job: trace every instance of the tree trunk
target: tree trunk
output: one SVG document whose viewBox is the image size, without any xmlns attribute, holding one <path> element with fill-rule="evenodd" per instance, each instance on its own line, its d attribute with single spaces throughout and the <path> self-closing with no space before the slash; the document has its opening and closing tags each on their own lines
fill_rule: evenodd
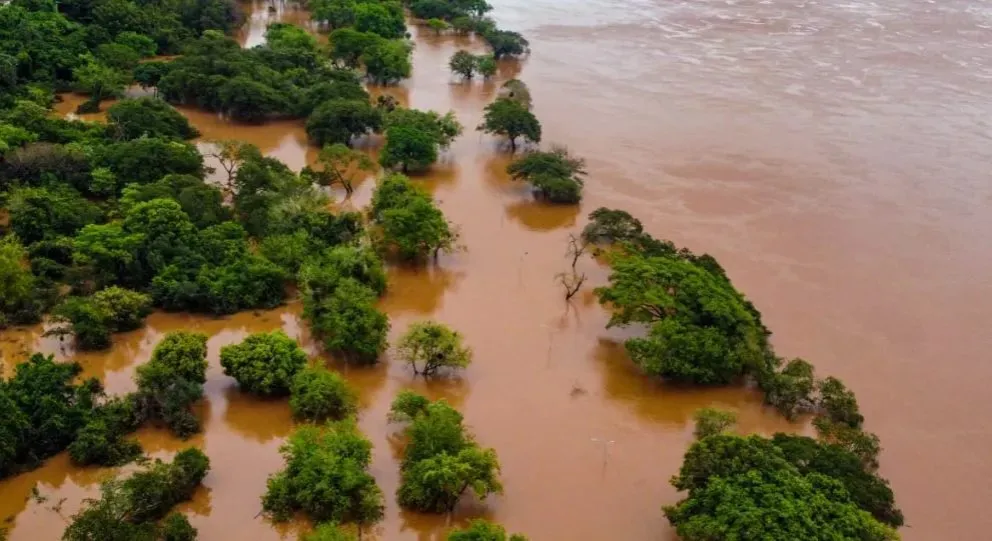
<svg viewBox="0 0 992 541">
<path fill-rule="evenodd" d="M 516 137 L 515 136 L 511 136 L 510 138 L 511 148 L 511 152 L 515 152 L 516 150 L 516 145 L 515 141 Z"/>
</svg>

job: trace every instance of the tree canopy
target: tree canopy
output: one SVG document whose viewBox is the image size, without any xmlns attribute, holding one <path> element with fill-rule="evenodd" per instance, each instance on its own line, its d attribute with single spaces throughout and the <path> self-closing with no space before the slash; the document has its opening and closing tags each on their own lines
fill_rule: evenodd
<svg viewBox="0 0 992 541">
<path fill-rule="evenodd" d="M 553 203 L 577 203 L 581 200 L 584 181 L 582 177 L 586 176 L 585 161 L 581 158 L 572 157 L 566 148 L 557 146 L 548 151 L 532 151 L 512 162 L 507 168 L 508 174 L 515 180 L 521 180 L 530 183 L 539 196 Z"/>
<path fill-rule="evenodd" d="M 291 386 L 290 408 L 296 418 L 314 422 L 333 421 L 341 420 L 355 413 L 357 409 L 357 398 L 355 392 L 339 374 L 321 367 L 309 367 L 300 371 L 294 376 Z"/>
<path fill-rule="evenodd" d="M 536 143 L 541 141 L 541 124 L 530 110 L 513 99 L 501 97 L 485 107 L 484 121 L 477 127 L 478 131 L 506 137 L 509 141 L 512 150 L 516 150 L 518 138 L 522 137 L 526 140 Z"/>
<path fill-rule="evenodd" d="M 373 194 L 371 213 L 373 220 L 379 227 L 381 244 L 386 251 L 392 253 L 405 260 L 423 260 L 432 255 L 437 256 L 440 251 L 453 251 L 457 238 L 457 233 L 424 190 L 412 184 L 408 177 L 393 174 L 386 177 L 381 181 Z"/>
<path fill-rule="evenodd" d="M 415 374 L 422 374 L 426 377 L 434 375 L 440 370 L 446 368 L 454 369 L 467 367 L 471 362 L 472 356 L 471 349 L 464 345 L 461 334 L 442 324 L 431 321 L 413 323 L 400 339 L 397 345 L 398 356 L 413 368 Z"/>
<path fill-rule="evenodd" d="M 264 396 L 279 396 L 289 394 L 291 384 L 295 375 L 306 365 L 307 355 L 299 345 L 282 331 L 274 331 L 270 333 L 257 333 L 250 335 L 240 343 L 226 346 L 221 349 L 220 361 L 225 373 L 237 380 L 240 388 L 249 393 Z"/>
<path fill-rule="evenodd" d="M 277 521 L 287 520 L 300 511 L 317 522 L 356 523 L 360 527 L 376 523 L 383 518 L 383 496 L 373 477 L 368 473 L 372 444 L 359 432 L 352 419 L 322 426 L 306 425 L 298 428 L 280 450 L 287 464 L 283 470 L 269 477 L 266 492 L 262 498 L 262 509 Z"/>
</svg>

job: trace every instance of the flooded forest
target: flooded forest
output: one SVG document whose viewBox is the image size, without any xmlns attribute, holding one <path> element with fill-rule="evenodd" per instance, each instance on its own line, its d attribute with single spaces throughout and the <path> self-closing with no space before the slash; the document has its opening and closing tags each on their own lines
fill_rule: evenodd
<svg viewBox="0 0 992 541">
<path fill-rule="evenodd" d="M 991 212 L 992 7 L 970 0 L 825 3 L 798 1 L 516 0 L 14 0 L 0 7 L 0 540 L 229 540 L 716 540 L 723 539 L 980 540 L 992 526 L 988 427 L 992 294 Z"/>
</svg>

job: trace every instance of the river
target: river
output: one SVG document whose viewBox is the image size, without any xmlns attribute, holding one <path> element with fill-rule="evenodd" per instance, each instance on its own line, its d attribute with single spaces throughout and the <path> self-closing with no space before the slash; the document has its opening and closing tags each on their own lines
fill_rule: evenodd
<svg viewBox="0 0 992 541">
<path fill-rule="evenodd" d="M 493 0 L 497 21 L 528 36 L 534 53 L 521 63 L 503 63 L 496 83 L 454 83 L 446 61 L 457 48 L 482 51 L 481 43 L 416 30 L 413 78 L 387 91 L 412 108 L 454 110 L 467 129 L 431 174 L 420 178 L 460 230 L 466 249 L 425 270 L 393 268 L 383 307 L 392 319 L 394 339 L 412 321 L 433 317 L 464 333 L 476 360 L 460 379 L 423 383 L 390 359 L 373 370 L 342 369 L 361 394 L 360 425 L 375 444 L 372 471 L 386 495 L 387 515 L 377 530 L 379 539 L 441 539 L 448 520 L 401 512 L 394 502 L 399 467 L 385 411 L 397 390 L 411 386 L 459 406 L 482 445 L 495 447 L 502 461 L 505 495 L 458 507 L 452 523 L 484 515 L 539 540 L 675 539 L 659 508 L 679 498 L 668 483 L 691 439 L 691 412 L 714 404 L 738 412 L 741 432 L 803 431 L 761 406 L 759 395 L 740 389 L 689 391 L 668 388 L 639 375 L 622 353 L 623 332 L 603 330 L 607 317 L 586 289 L 567 307 L 553 275 L 566 267 L 565 242 L 596 206 L 622 207 L 641 219 L 652 234 L 715 256 L 762 312 L 780 355 L 805 357 L 823 374 L 837 375 L 857 392 L 870 429 L 883 439 L 882 467 L 907 518 L 904 540 L 985 540 L 992 521 L 985 509 L 992 498 L 992 430 L 982 414 L 992 410 L 989 321 L 992 317 L 992 212 L 992 6 L 975 0 L 848 2 L 709 0 Z M 268 474 L 282 467 L 277 448 L 293 426 L 285 403 L 246 399 L 219 369 L 218 349 L 255 331 L 283 328 L 318 354 L 299 319 L 299 306 L 292 303 L 283 309 L 219 319 L 156 313 L 140 331 L 117 336 L 110 353 L 78 355 L 34 329 L 3 333 L 4 359 L 31 349 L 77 358 L 113 392 L 131 390 L 130 377 L 165 331 L 192 327 L 211 334 L 204 433 L 184 444 L 151 429 L 139 435 L 148 450 L 162 456 L 189 443 L 202 446 L 214 462 L 206 487 L 186 509 L 204 539 L 275 539 L 293 533 L 255 517 Z M 581 209 L 540 205 L 504 174 L 507 156 L 473 130 L 500 81 L 517 75 L 529 84 L 546 139 L 587 158 L 590 175 Z M 66 516 L 96 487 L 101 471 L 72 469 L 60 456 L 36 471 L 0 483 L 0 517 L 15 515 L 11 540 L 55 539 L 64 526 L 49 507 L 63 497 Z M 201 112 L 184 110 L 207 138 L 244 138 L 297 169 L 315 158 L 298 121 L 238 127 Z M 271 13 L 259 2 L 241 39 L 259 44 L 267 20 L 306 21 L 292 8 Z M 588 260 L 583 267 L 594 286 L 605 282 L 606 270 Z M 355 204 L 367 202 L 373 183 L 369 178 L 358 187 Z M 27 497 L 34 482 L 50 501 L 38 502 Z"/>
</svg>

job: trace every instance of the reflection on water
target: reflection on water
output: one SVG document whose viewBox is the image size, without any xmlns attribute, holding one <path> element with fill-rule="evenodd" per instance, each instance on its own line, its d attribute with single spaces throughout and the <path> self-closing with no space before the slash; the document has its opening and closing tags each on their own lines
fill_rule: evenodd
<svg viewBox="0 0 992 541">
<path fill-rule="evenodd" d="M 668 483 L 691 437 L 691 413 L 711 404 L 737 411 L 742 432 L 802 430 L 763 408 L 757 395 L 745 389 L 694 391 L 671 388 L 645 378 L 631 364 L 589 291 L 607 278 L 603 267 L 584 261 L 590 283 L 569 305 L 552 277 L 568 265 L 563 257 L 567 237 L 596 206 L 622 207 L 642 219 L 650 233 L 716 256 L 763 313 L 782 355 L 802 355 L 824 372 L 839 375 L 858 392 L 869 424 L 886 445 L 881 462 L 911 525 L 904 539 L 978 539 L 992 524 L 981 506 L 992 498 L 986 457 L 992 434 L 975 423 L 973 412 L 990 409 L 987 316 L 992 298 L 988 169 L 992 156 L 987 121 L 992 101 L 992 14 L 977 2 L 741 2 L 713 0 L 626 3 L 495 0 L 497 20 L 531 39 L 533 54 L 522 61 L 501 61 L 496 81 L 463 83 L 451 77 L 446 62 L 458 48 L 482 52 L 480 43 L 466 38 L 434 36 L 415 27 L 414 78 L 390 89 L 372 88 L 412 107 L 455 112 L 466 129 L 434 173 L 417 177 L 460 230 L 466 249 L 422 270 L 390 269 L 390 291 L 381 305 L 391 315 L 393 339 L 412 321 L 431 317 L 459 329 L 475 352 L 475 361 L 459 379 L 424 382 L 395 360 L 368 370 L 335 364 L 360 392 L 360 425 L 374 443 L 372 470 L 387 497 L 386 519 L 375 529 L 379 539 L 442 539 L 448 519 L 403 513 L 394 505 L 399 473 L 386 412 L 396 391 L 411 386 L 460 405 L 479 442 L 500 452 L 506 495 L 457 508 L 453 522 L 486 515 L 536 539 L 667 539 L 673 537 L 658 508 L 678 498 Z M 277 447 L 293 426 L 285 402 L 264 402 L 242 396 L 217 365 L 218 348 L 251 332 L 283 328 L 317 355 L 293 304 L 284 309 L 219 319 L 154 313 L 145 329 L 117 336 L 111 352 L 75 356 L 114 393 L 129 390 L 132 373 L 166 330 L 191 327 L 211 334 L 205 433 L 187 442 L 205 448 L 215 465 L 194 522 L 203 539 L 275 539 L 298 528 L 280 529 L 255 516 L 268 474 L 282 466 Z M 586 197 L 580 207 L 550 207 L 534 201 L 524 185 L 506 179 L 507 156 L 494 139 L 474 131 L 500 83 L 518 75 L 529 83 L 546 143 L 561 143 L 589 161 Z M 57 538 L 63 525 L 27 498 L 36 481 L 71 508 L 97 483 L 99 470 L 76 470 L 59 456 L 36 471 L 0 483 L 0 515 L 17 515 L 12 540 Z M 241 127 L 210 113 L 183 109 L 202 132 L 201 150 L 213 139 L 244 138 L 298 170 L 316 159 L 299 120 Z M 7 364 L 33 349 L 68 358 L 73 350 L 33 329 L 4 331 L 0 349 Z M 303 13 L 286 5 L 257 2 L 242 39 L 248 45 L 259 43 L 270 20 L 303 21 Z M 185 445 L 160 432 L 142 431 L 140 438 L 153 451 L 167 453 Z M 367 205 L 373 183 L 364 181 L 348 204 Z M 938 479 L 923 474 L 937 462 L 943 466 Z M 70 96 L 58 111 L 75 110 Z"/>
</svg>

